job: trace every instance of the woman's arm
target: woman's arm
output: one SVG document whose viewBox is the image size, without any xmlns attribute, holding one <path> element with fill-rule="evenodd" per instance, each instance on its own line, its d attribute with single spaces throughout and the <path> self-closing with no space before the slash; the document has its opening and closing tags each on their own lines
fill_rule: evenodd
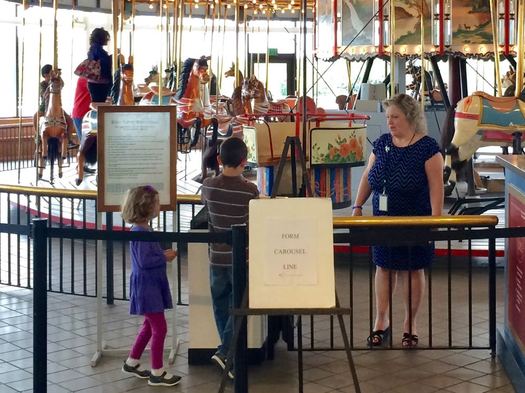
<svg viewBox="0 0 525 393">
<path fill-rule="evenodd" d="M 429 186 L 430 201 L 433 216 L 441 216 L 443 211 L 444 197 L 443 170 L 443 158 L 441 153 L 437 153 L 425 162 L 425 170 Z"/>
<path fill-rule="evenodd" d="M 372 191 L 368 181 L 368 175 L 371 169 L 375 162 L 375 157 L 374 153 L 371 153 L 366 167 L 363 172 L 362 176 L 360 180 L 356 197 L 354 203 L 354 207 L 352 210 L 352 216 L 362 216 L 362 210 L 361 206 L 366 202 L 370 195 Z"/>
</svg>

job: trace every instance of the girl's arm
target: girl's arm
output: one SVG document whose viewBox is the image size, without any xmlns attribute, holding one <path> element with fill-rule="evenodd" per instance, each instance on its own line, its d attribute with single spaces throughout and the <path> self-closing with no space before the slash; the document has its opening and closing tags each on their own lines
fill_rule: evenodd
<svg viewBox="0 0 525 393">
<path fill-rule="evenodd" d="M 363 172 L 362 176 L 360 180 L 357 193 L 352 211 L 353 216 L 362 216 L 362 205 L 366 202 L 370 195 L 372 191 L 368 181 L 368 175 L 371 169 L 375 162 L 375 157 L 374 153 L 371 153 L 366 167 Z"/>
<path fill-rule="evenodd" d="M 165 266 L 167 260 L 163 250 L 158 242 L 150 242 L 138 241 L 134 243 L 139 256 L 138 261 L 140 268 L 145 269 L 151 269 L 160 267 Z"/>
<path fill-rule="evenodd" d="M 437 153 L 425 162 L 425 170 L 429 187 L 430 200 L 432 212 L 432 216 L 441 216 L 443 211 L 444 197 L 443 170 L 443 158 L 441 153 Z"/>
</svg>

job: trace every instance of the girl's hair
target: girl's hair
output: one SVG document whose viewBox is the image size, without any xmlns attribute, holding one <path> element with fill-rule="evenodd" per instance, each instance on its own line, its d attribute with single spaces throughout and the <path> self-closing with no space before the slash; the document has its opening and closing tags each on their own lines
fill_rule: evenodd
<svg viewBox="0 0 525 393">
<path fill-rule="evenodd" d="M 383 106 L 385 110 L 390 106 L 394 105 L 402 111 L 406 117 L 408 122 L 415 127 L 415 132 L 426 134 L 427 132 L 427 125 L 426 120 L 422 111 L 419 103 L 415 99 L 408 95 L 404 94 L 398 94 L 390 99 L 383 101 Z"/>
<path fill-rule="evenodd" d="M 126 222 L 131 224 L 154 218 L 153 216 L 155 207 L 158 200 L 158 191 L 151 186 L 147 185 L 145 186 L 139 186 L 128 190 L 121 208 L 121 213 L 122 217 Z"/>
<path fill-rule="evenodd" d="M 90 45 L 97 44 L 101 45 L 102 46 L 106 44 L 109 40 L 110 38 L 110 34 L 103 28 L 95 28 L 91 33 L 89 41 Z"/>
</svg>

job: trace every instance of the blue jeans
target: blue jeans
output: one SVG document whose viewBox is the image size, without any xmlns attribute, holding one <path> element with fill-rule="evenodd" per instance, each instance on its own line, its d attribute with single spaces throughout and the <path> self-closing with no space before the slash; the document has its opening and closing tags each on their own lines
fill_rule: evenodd
<svg viewBox="0 0 525 393">
<path fill-rule="evenodd" d="M 223 267 L 210 265 L 210 279 L 211 293 L 214 315 L 221 343 L 218 347 L 218 353 L 226 356 L 228 352 L 233 334 L 233 322 L 230 313 L 233 304 L 232 285 L 232 266 L 227 266 Z"/>
<path fill-rule="evenodd" d="M 83 119 L 81 118 L 73 118 L 73 120 L 76 130 L 77 136 L 80 143 L 82 136 L 82 123 Z"/>
</svg>

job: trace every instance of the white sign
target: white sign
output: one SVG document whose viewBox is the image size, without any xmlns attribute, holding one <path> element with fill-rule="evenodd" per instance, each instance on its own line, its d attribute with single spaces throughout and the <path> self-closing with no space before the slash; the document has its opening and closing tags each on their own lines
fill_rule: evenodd
<svg viewBox="0 0 525 393">
<path fill-rule="evenodd" d="M 129 189 L 138 185 L 147 184 L 153 186 L 159 193 L 161 204 L 170 204 L 170 114 L 166 112 L 138 113 L 126 112 L 105 113 L 105 160 L 104 164 L 105 182 L 105 202 L 109 205 L 121 204 L 124 193 Z"/>
<path fill-rule="evenodd" d="M 319 258 L 318 252 L 318 248 L 315 244 L 315 237 L 317 230 L 317 225 L 311 225 L 311 222 L 305 218 L 296 218 L 292 219 L 280 218 L 268 219 L 266 238 L 264 243 L 272 246 L 266 247 L 266 259 L 268 262 L 264 267 L 265 272 L 264 277 L 264 285 L 315 285 L 318 283 L 317 267 L 317 262 Z"/>
<path fill-rule="evenodd" d="M 327 308 L 335 306 L 335 293 L 332 208 L 331 200 L 326 198 L 292 198 L 288 199 L 259 199 L 250 201 L 249 220 L 249 308 Z"/>
<path fill-rule="evenodd" d="M 177 205 L 176 197 L 177 193 L 176 174 L 177 150 L 177 137 L 176 106 L 111 106 L 98 106 L 98 123 L 97 146 L 98 168 L 97 210 L 102 212 L 119 211 L 123 197 L 128 189 L 143 185 L 150 185 L 159 191 L 161 210 L 175 210 Z"/>
</svg>

